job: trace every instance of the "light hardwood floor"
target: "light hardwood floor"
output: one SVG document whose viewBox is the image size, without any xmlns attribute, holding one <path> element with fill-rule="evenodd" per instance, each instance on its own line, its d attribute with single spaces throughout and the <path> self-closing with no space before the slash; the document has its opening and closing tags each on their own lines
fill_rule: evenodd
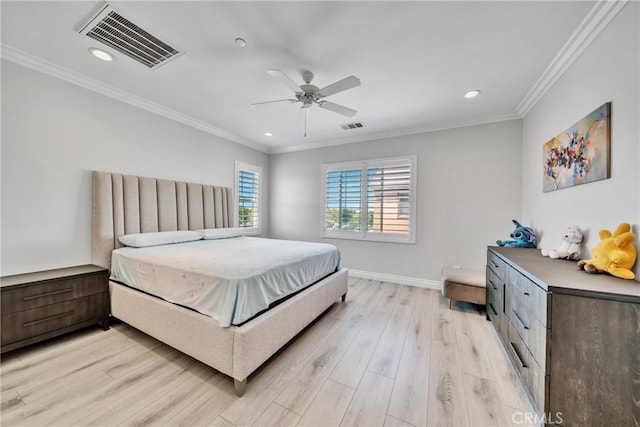
<svg viewBox="0 0 640 427">
<path fill-rule="evenodd" d="M 249 378 L 246 395 L 239 399 L 234 394 L 232 380 L 203 364 L 122 323 L 117 323 L 108 331 L 91 328 L 4 355 L 0 364 L 1 406 L 0 420 L 3 426 L 62 426 L 81 425 L 104 426 L 174 425 L 249 426 L 505 426 L 520 425 L 531 410 L 499 344 L 497 334 L 473 304 L 455 303 L 452 311 L 448 309 L 446 300 L 437 291 L 360 279 L 350 279 L 347 303 L 335 303 L 328 311 Z"/>
</svg>

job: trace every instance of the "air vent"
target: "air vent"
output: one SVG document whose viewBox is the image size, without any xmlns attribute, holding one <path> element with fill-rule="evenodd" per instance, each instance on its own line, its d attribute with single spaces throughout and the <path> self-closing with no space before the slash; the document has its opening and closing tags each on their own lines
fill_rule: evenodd
<svg viewBox="0 0 640 427">
<path fill-rule="evenodd" d="M 112 48 L 153 69 L 165 64 L 183 54 L 180 50 L 139 27 L 109 5 L 106 5 L 78 31 Z"/>
<path fill-rule="evenodd" d="M 364 124 L 361 122 L 354 122 L 356 123 L 343 124 L 339 126 L 344 130 L 350 130 L 362 128 L 364 127 Z"/>
</svg>

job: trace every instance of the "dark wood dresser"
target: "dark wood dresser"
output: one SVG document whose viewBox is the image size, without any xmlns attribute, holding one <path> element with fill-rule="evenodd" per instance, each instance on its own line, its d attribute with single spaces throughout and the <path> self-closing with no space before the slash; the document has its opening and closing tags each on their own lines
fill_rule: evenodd
<svg viewBox="0 0 640 427">
<path fill-rule="evenodd" d="M 578 270 L 576 262 L 543 257 L 537 249 L 489 247 L 487 255 L 487 316 L 492 322 L 514 367 L 538 410 L 537 420 L 549 425 L 572 426 L 595 426 L 640 425 L 640 407 L 634 402 L 640 402 L 640 282 L 621 279 L 601 274 L 594 275 Z"/>
<path fill-rule="evenodd" d="M 1 353 L 6 352 L 87 326 L 99 323 L 105 331 L 109 329 L 109 291 L 108 282 L 109 274 L 107 269 L 91 265 L 84 265 L 52 270 L 8 276 L 0 278 L 1 324 Z"/>
</svg>

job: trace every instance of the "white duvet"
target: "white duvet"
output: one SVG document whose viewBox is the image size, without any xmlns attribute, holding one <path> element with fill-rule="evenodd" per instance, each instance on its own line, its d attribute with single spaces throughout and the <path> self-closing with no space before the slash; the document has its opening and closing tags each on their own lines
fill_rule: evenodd
<svg viewBox="0 0 640 427">
<path fill-rule="evenodd" d="M 340 257 L 338 249 L 332 245 L 327 244 L 244 237 L 199 241 L 141 248 L 124 247 L 114 250 L 112 254 L 111 280 L 117 281 L 177 304 L 185 306 L 216 319 L 222 327 L 241 324 L 258 313 L 268 308 L 270 304 L 298 291 L 332 273 L 339 267 Z"/>
</svg>

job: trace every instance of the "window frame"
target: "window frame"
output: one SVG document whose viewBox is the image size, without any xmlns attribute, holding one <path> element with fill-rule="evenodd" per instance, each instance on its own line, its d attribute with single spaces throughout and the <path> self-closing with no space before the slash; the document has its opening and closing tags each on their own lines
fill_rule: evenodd
<svg viewBox="0 0 640 427">
<path fill-rule="evenodd" d="M 263 183 L 262 168 L 259 166 L 239 161 L 235 161 L 234 186 L 234 222 L 236 227 L 241 227 L 239 219 L 240 203 L 239 185 L 240 175 L 241 172 L 249 172 L 257 175 L 258 181 L 257 202 L 258 210 L 256 227 L 242 227 L 247 235 L 258 235 L 262 234 L 263 213 L 263 200 L 262 193 Z"/>
<path fill-rule="evenodd" d="M 398 157 L 364 160 L 359 161 L 322 164 L 321 171 L 321 237 L 343 239 L 412 244 L 416 243 L 416 209 L 417 179 L 417 155 L 412 155 Z M 369 214 L 368 197 L 369 183 L 368 172 L 371 167 L 392 167 L 396 165 L 408 165 L 410 169 L 409 197 L 409 228 L 408 233 L 385 233 L 368 230 L 368 218 Z M 360 231 L 330 230 L 326 228 L 327 220 L 327 206 L 328 202 L 327 187 L 328 172 L 352 170 L 361 169 L 360 208 Z"/>
</svg>

